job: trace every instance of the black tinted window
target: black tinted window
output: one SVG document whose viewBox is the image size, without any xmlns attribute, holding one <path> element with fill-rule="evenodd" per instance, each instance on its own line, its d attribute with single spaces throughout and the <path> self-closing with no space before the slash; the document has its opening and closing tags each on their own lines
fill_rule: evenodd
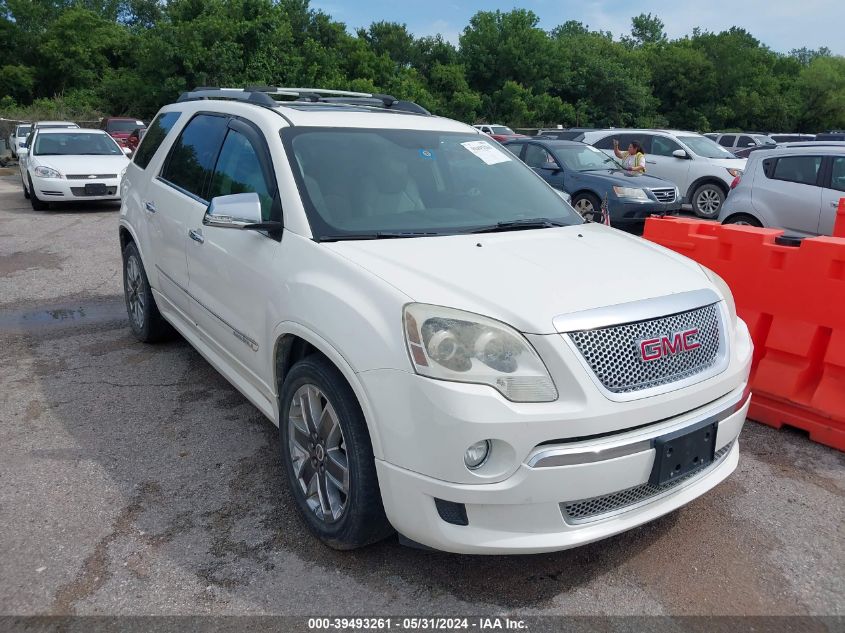
<svg viewBox="0 0 845 633">
<path fill-rule="evenodd" d="M 158 115 L 152 123 L 143 138 L 143 141 L 135 152 L 134 159 L 134 163 L 142 168 L 146 168 L 155 153 L 180 116 L 179 112 L 166 112 Z"/>
<path fill-rule="evenodd" d="M 227 118 L 213 115 L 196 115 L 185 127 L 173 147 L 161 175 L 167 181 L 203 199 L 205 187 L 209 180 L 227 128 Z"/>
<path fill-rule="evenodd" d="M 223 144 L 217 163 L 208 195 L 209 199 L 219 196 L 254 192 L 258 194 L 261 202 L 263 220 L 270 221 L 270 212 L 275 188 L 270 186 L 262 170 L 262 166 L 258 154 L 250 141 L 243 135 L 234 130 L 230 130 Z"/>
<path fill-rule="evenodd" d="M 831 181 L 831 188 L 840 191 L 845 191 L 845 157 L 835 157 L 832 164 Z"/>
<path fill-rule="evenodd" d="M 545 149 L 536 145 L 530 144 L 526 146 L 524 158 L 524 162 L 532 168 L 542 168 L 556 165 L 556 161 L 552 155 Z"/>
<path fill-rule="evenodd" d="M 602 149 L 613 149 L 614 145 L 612 140 L 620 138 L 617 136 L 608 136 L 598 141 L 593 144 L 595 148 Z"/>
<path fill-rule="evenodd" d="M 782 180 L 812 185 L 816 185 L 818 173 L 822 160 L 820 156 L 791 156 L 779 158 L 774 168 L 772 178 Z"/>
<path fill-rule="evenodd" d="M 683 149 L 679 144 L 670 138 L 659 136 L 652 137 L 651 150 L 650 154 L 664 156 L 671 156 L 674 151 Z"/>
<path fill-rule="evenodd" d="M 756 145 L 753 139 L 749 136 L 744 135 L 739 137 L 737 144 L 740 147 L 746 147 Z"/>
<path fill-rule="evenodd" d="M 719 145 L 726 147 L 733 147 L 736 136 L 734 135 L 722 135 L 718 141 Z"/>
</svg>

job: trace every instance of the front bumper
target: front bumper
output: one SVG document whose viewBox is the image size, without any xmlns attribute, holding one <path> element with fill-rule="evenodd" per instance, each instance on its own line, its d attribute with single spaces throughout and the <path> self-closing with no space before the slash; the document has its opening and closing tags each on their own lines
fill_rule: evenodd
<svg viewBox="0 0 845 633">
<path fill-rule="evenodd" d="M 738 462 L 738 436 L 744 423 L 750 399 L 742 386 L 716 402 L 683 416 L 644 428 L 598 439 L 537 448 L 509 478 L 495 483 L 477 485 L 450 483 L 398 467 L 383 460 L 375 460 L 387 517 L 404 537 L 439 550 L 471 554 L 522 554 L 555 551 L 578 546 L 614 535 L 655 519 L 684 505 L 711 489 L 733 472 Z M 691 426 L 715 416 L 719 420 L 716 441 L 717 458 L 711 465 L 671 486 L 654 491 L 647 486 L 655 456 L 652 439 L 673 431 Z M 434 499 L 465 505 L 467 525 L 455 525 L 444 520 L 438 512 Z M 577 505 L 598 507 L 600 511 L 590 516 L 573 518 L 567 509 L 574 502 L 587 502 Z M 560 461 L 566 464 L 541 466 L 540 455 L 567 454 L 571 457 Z M 574 461 L 571 454 L 581 454 Z"/>
<path fill-rule="evenodd" d="M 663 215 L 675 215 L 681 210 L 681 200 L 677 196 L 674 202 L 668 203 L 662 203 L 655 200 L 650 200 L 646 202 L 633 202 L 622 199 L 610 200 L 608 204 L 611 216 L 611 220 L 614 225 L 642 223 L 649 217 L 654 214 Z"/>
<path fill-rule="evenodd" d="M 46 202 L 77 202 L 103 200 L 120 200 L 120 178 L 98 179 L 94 180 L 82 179 L 73 179 L 43 178 L 31 175 L 33 188 L 39 199 Z M 107 191 L 105 195 L 85 195 L 85 184 L 105 184 Z"/>
</svg>

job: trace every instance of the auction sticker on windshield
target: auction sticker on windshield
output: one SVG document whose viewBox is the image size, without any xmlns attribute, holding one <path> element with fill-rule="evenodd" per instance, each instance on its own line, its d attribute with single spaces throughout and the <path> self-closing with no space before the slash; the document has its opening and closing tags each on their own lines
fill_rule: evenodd
<svg viewBox="0 0 845 633">
<path fill-rule="evenodd" d="M 492 165 L 512 160 L 505 153 L 499 150 L 486 141 L 473 141 L 461 143 L 462 146 L 489 165 Z"/>
</svg>

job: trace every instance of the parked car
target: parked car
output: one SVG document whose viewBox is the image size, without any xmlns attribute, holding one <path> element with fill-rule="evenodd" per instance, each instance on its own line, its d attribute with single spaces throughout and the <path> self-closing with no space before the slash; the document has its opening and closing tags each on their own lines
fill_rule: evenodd
<svg viewBox="0 0 845 633">
<path fill-rule="evenodd" d="M 25 146 L 26 138 L 30 131 L 32 126 L 28 123 L 22 123 L 15 126 L 8 139 L 8 145 L 13 156 L 17 157 L 17 149 Z"/>
<path fill-rule="evenodd" d="M 829 132 L 817 134 L 814 140 L 819 141 L 845 141 L 845 131 L 838 130 L 834 130 Z"/>
<path fill-rule="evenodd" d="M 584 137 L 575 139 L 593 145 L 613 157 L 613 140 L 618 141 L 621 148 L 626 148 L 632 140 L 638 140 L 645 150 L 647 173 L 670 181 L 678 187 L 684 203 L 691 204 L 694 212 L 703 218 L 715 218 L 728 192 L 730 184 L 745 166 L 745 159 L 739 159 L 711 140 L 697 133 L 671 130 L 649 130 L 609 129 L 583 133 Z"/>
<path fill-rule="evenodd" d="M 143 138 L 146 131 L 146 126 L 141 128 L 137 128 L 132 131 L 128 137 L 126 141 L 126 146 L 133 152 L 135 151 Z"/>
<path fill-rule="evenodd" d="M 121 147 L 129 147 L 129 138 L 135 130 L 145 128 L 146 124 L 141 120 L 135 118 L 121 117 L 106 117 L 101 120 L 100 127 L 116 140 Z"/>
<path fill-rule="evenodd" d="M 839 146 L 819 145 L 782 148 L 756 152 L 749 158 L 746 170 L 730 193 L 718 218 L 723 224 L 740 224 L 784 229 L 787 233 L 800 236 L 817 235 L 832 235 L 839 199 L 845 196 L 845 144 Z"/>
<path fill-rule="evenodd" d="M 775 142 L 779 144 L 790 142 L 815 141 L 815 134 L 786 133 L 784 134 L 776 134 L 774 133 L 769 135 Z"/>
<path fill-rule="evenodd" d="M 32 124 L 24 145 L 18 148 L 18 152 L 19 168 L 23 171 L 26 167 L 27 155 L 33 138 L 35 133 L 38 129 L 65 129 L 74 128 L 78 129 L 80 127 L 77 123 L 66 121 L 37 121 Z M 28 151 L 21 152 L 22 149 L 26 149 Z"/>
<path fill-rule="evenodd" d="M 602 201 L 606 198 L 612 226 L 629 228 L 641 225 L 649 215 L 657 213 L 676 213 L 681 207 L 678 189 L 673 183 L 652 176 L 624 170 L 618 162 L 592 146 L 580 142 L 533 138 L 526 140 L 508 141 L 505 146 L 533 169 L 553 187 L 570 193 L 574 207 L 584 218 L 593 221 L 600 221 Z"/>
<path fill-rule="evenodd" d="M 596 128 L 570 128 L 568 129 L 539 129 L 536 135 L 537 137 L 550 138 L 560 140 L 575 140 L 582 134 L 587 131 L 591 131 Z"/>
<path fill-rule="evenodd" d="M 503 142 L 515 138 L 529 138 L 525 135 L 516 133 L 510 128 L 502 125 L 484 124 L 478 124 L 473 127 L 492 137 L 495 141 Z"/>
<path fill-rule="evenodd" d="M 276 97 L 304 91 L 311 100 L 277 103 L 267 89 L 196 89 L 159 111 L 126 172 L 119 230 L 126 302 L 132 333 L 143 342 L 161 339 L 172 326 L 280 429 L 281 460 L 294 503 L 312 532 L 330 546 L 344 550 L 374 542 L 397 530 L 404 541 L 451 552 L 499 554 L 554 551 L 597 540 L 650 521 L 695 499 L 727 477 L 738 464 L 738 437 L 746 414 L 752 342 L 723 280 L 697 263 L 648 242 L 598 224 L 585 224 L 578 214 L 510 152 L 463 123 L 406 111 L 387 96 L 352 107 L 326 107 L 317 88 L 276 88 Z"/>
<path fill-rule="evenodd" d="M 735 155 L 742 151 L 746 151 L 751 148 L 764 147 L 775 147 L 778 143 L 769 136 L 761 133 L 748 132 L 744 133 L 718 133 L 713 136 L 706 135 L 720 145 Z"/>
<path fill-rule="evenodd" d="M 18 148 L 26 159 L 19 162 L 24 196 L 29 199 L 34 210 L 47 210 L 51 203 L 102 200 L 120 200 L 120 176 L 129 162 L 124 152 L 111 137 L 104 132 L 96 129 L 48 128 L 39 127 L 32 135 L 29 148 Z"/>
</svg>

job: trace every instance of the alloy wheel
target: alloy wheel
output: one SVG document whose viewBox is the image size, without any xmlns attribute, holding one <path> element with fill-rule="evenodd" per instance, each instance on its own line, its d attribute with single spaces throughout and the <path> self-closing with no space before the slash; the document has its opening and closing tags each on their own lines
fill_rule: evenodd
<svg viewBox="0 0 845 633">
<path fill-rule="evenodd" d="M 590 200 L 586 198 L 580 198 L 574 203 L 574 207 L 579 214 L 587 221 L 595 221 L 596 213 L 594 206 Z"/>
<path fill-rule="evenodd" d="M 317 518 L 326 523 L 334 523 L 341 519 L 347 506 L 349 491 L 349 470 L 343 433 L 335 410 L 324 393 L 313 384 L 305 384 L 296 391 L 291 402 L 288 418 L 289 451 L 295 477 L 309 508 Z"/>
<path fill-rule="evenodd" d="M 145 308 L 145 292 L 144 283 L 139 262 L 134 255 L 130 255 L 127 259 L 126 266 L 126 290 L 130 313 L 133 322 L 138 329 L 142 329 L 144 324 Z"/>
<path fill-rule="evenodd" d="M 708 216 L 712 216 L 717 213 L 721 205 L 721 198 L 717 191 L 710 189 L 706 189 L 699 194 L 697 202 L 697 207 L 700 212 Z"/>
</svg>

